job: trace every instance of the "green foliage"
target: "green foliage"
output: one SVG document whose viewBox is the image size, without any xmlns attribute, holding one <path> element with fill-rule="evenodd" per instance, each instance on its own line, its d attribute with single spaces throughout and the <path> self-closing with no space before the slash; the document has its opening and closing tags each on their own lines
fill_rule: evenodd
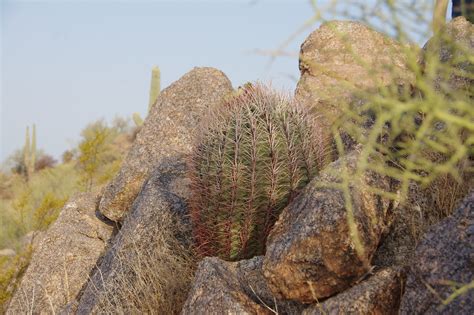
<svg viewBox="0 0 474 315">
<path fill-rule="evenodd" d="M 21 280 L 22 275 L 24 274 L 31 258 L 32 250 L 30 246 L 28 246 L 19 253 L 13 257 L 4 256 L 0 256 L 0 313 L 6 312 L 7 303 L 10 299 L 15 291 Z"/>
<path fill-rule="evenodd" d="M 45 230 L 49 225 L 55 221 L 58 216 L 60 211 L 68 199 L 60 199 L 56 197 L 52 192 L 48 192 L 44 197 L 39 206 L 34 210 L 33 214 L 34 230 Z"/>
<path fill-rule="evenodd" d="M 370 188 L 381 196 L 403 203 L 407 199 L 410 185 L 414 184 L 432 189 L 443 195 L 438 197 L 447 209 L 439 207 L 422 211 L 431 211 L 439 213 L 423 213 L 418 216 L 441 219 L 450 213 L 458 198 L 462 198 L 462 192 L 467 191 L 472 183 L 467 180 L 472 176 L 472 162 L 474 139 L 474 109 L 472 105 L 474 72 L 472 54 L 472 44 L 463 45 L 461 35 L 445 27 L 430 42 L 420 59 L 420 52 L 412 46 L 406 46 L 404 53 L 411 72 L 415 74 L 416 79 L 411 85 L 399 86 L 395 85 L 382 87 L 377 91 L 365 91 L 353 86 L 348 86 L 359 101 L 340 105 L 343 109 L 343 114 L 333 126 L 333 134 L 335 138 L 339 155 L 344 155 L 346 149 L 344 139 L 348 136 L 364 147 L 354 175 L 341 172 L 341 182 L 335 185 L 345 192 L 349 223 L 354 242 L 359 253 L 364 252 L 363 243 L 358 237 L 357 229 L 352 220 L 352 203 L 349 191 L 349 185 L 365 172 L 373 172 L 390 177 L 398 184 L 397 191 L 382 191 L 375 188 Z M 354 11 L 359 15 L 359 19 L 379 28 L 383 25 L 382 31 L 404 42 L 410 42 L 415 36 L 411 26 L 417 24 L 419 30 L 428 31 L 431 21 L 423 19 L 416 7 L 424 5 L 432 12 L 432 4 L 422 1 L 417 2 L 401 1 L 377 1 L 377 16 L 369 16 L 369 4 L 354 0 L 347 4 L 343 11 L 334 1 L 333 12 L 345 16 L 351 16 L 349 7 L 359 5 L 359 9 Z M 375 153 L 382 153 L 385 159 L 369 162 Z M 448 181 L 439 179 L 447 176 L 451 179 Z M 347 54 L 351 54 L 349 41 Z M 467 42 L 472 33 L 468 30 Z M 454 189 L 453 181 L 460 186 Z M 408 8 L 412 8 L 412 13 L 407 13 Z M 446 189 L 446 182 L 452 189 Z M 423 33 L 423 37 L 428 38 L 427 33 Z M 325 12 L 327 17 L 332 12 Z"/>
<path fill-rule="evenodd" d="M 20 254 L 13 258 L 0 257 L 0 305 L 6 303 L 20 280 L 23 272 L 28 265 L 30 253 L 24 247 L 23 237 L 31 231 L 45 230 L 55 221 L 66 201 L 73 193 L 86 188 L 83 184 L 100 185 L 109 180 L 119 169 L 121 160 L 131 144 L 131 128 L 128 120 L 117 117 L 110 127 L 100 121 L 85 128 L 82 133 L 83 139 L 80 144 L 82 151 L 74 148 L 66 152 L 63 164 L 56 165 L 53 158 L 38 150 L 37 157 L 36 170 L 27 180 L 24 172 L 16 172 L 19 168 L 25 170 L 25 151 L 31 152 L 31 144 L 13 155 L 8 162 L 15 172 L 9 173 L 0 173 L 0 249 L 7 248 L 17 250 Z M 76 151 L 80 151 L 82 160 L 73 160 Z"/>
<path fill-rule="evenodd" d="M 70 150 L 65 150 L 67 151 L 64 151 L 61 157 L 63 163 L 68 163 L 72 161 L 74 157 L 74 153 Z"/>
<path fill-rule="evenodd" d="M 46 229 L 47 225 L 53 222 L 51 219 L 55 217 L 60 208 L 57 202 L 66 200 L 73 193 L 78 190 L 77 182 L 78 176 L 77 171 L 72 164 L 62 164 L 53 168 L 49 168 L 36 172 L 27 183 L 22 176 L 14 175 L 9 176 L 9 185 L 10 195 L 6 198 L 0 198 L 0 248 L 9 247 L 15 248 L 21 242 L 20 239 L 29 232 L 35 230 L 39 227 Z M 36 221 L 42 217 L 35 213 L 41 208 L 41 212 L 46 215 L 45 217 L 46 221 Z M 48 204 L 53 207 L 47 208 Z"/>
<path fill-rule="evenodd" d="M 219 256 L 224 259 L 235 260 L 247 258 L 264 253 L 266 238 L 282 210 L 318 172 L 324 163 L 322 140 L 315 130 L 314 120 L 306 111 L 283 95 L 279 95 L 260 85 L 254 86 L 248 85 L 231 97 L 205 121 L 192 157 L 191 172 L 193 197 L 191 201 L 191 216 L 198 250 L 202 255 Z"/>
<path fill-rule="evenodd" d="M 79 154 L 77 164 L 80 171 L 80 183 L 79 183 L 83 190 L 91 191 L 94 186 L 100 183 L 99 179 L 107 172 L 107 165 L 113 162 L 118 158 L 112 150 L 112 143 L 117 135 L 116 131 L 108 126 L 101 120 L 89 125 L 82 132 L 82 140 L 79 144 Z"/>
</svg>

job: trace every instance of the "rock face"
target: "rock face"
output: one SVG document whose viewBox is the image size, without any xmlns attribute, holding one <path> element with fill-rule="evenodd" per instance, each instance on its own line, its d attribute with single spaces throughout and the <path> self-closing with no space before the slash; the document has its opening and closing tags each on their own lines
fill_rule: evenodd
<svg viewBox="0 0 474 315">
<path fill-rule="evenodd" d="M 474 290 L 470 290 L 459 296 L 445 306 L 441 305 L 441 300 L 446 300 L 459 286 L 452 287 L 452 283 L 465 284 L 472 283 L 474 275 L 474 193 L 471 193 L 451 217 L 447 218 L 437 225 L 432 227 L 425 235 L 423 239 L 417 247 L 414 261 L 409 270 L 405 293 L 402 299 L 401 308 L 401 314 L 474 314 Z"/>
<path fill-rule="evenodd" d="M 227 262 L 215 257 L 209 257 L 204 259 L 199 265 L 195 278 L 193 286 L 181 314 L 273 314 L 270 308 L 275 311 L 278 310 L 279 314 L 297 314 L 301 313 L 303 306 L 296 303 L 276 300 L 269 290 L 261 270 L 263 259 L 261 255 L 248 260 L 244 260 L 237 262 Z"/>
<path fill-rule="evenodd" d="M 7 313 L 11 314 L 26 313 L 55 313 L 65 305 L 75 299 L 78 294 L 87 281 L 90 273 L 94 268 L 98 260 L 105 249 L 108 241 L 112 234 L 113 227 L 100 220 L 96 215 L 98 196 L 87 193 L 75 195 L 64 207 L 57 220 L 48 230 L 37 245 L 29 266 L 9 306 Z"/>
<path fill-rule="evenodd" d="M 176 312 L 184 302 L 192 275 L 192 267 L 189 250 L 191 244 L 190 227 L 187 216 L 188 180 L 186 176 L 186 165 L 183 155 L 174 159 L 165 159 L 153 172 L 136 199 L 129 214 L 126 218 L 121 229 L 107 252 L 99 268 L 92 277 L 80 300 L 77 310 L 78 314 L 118 312 L 135 313 L 159 312 L 163 314 Z M 140 280 L 149 284 L 142 287 Z M 137 306 L 137 295 L 142 304 Z M 153 305 L 146 305 L 151 298 Z"/>
<path fill-rule="evenodd" d="M 332 21 L 322 25 L 319 29 L 310 34 L 301 47 L 299 64 L 301 75 L 295 94 L 296 99 L 303 104 L 312 108 L 321 116 L 320 120 L 323 125 L 322 131 L 328 132 L 329 128 L 338 116 L 343 108 L 342 104 L 350 102 L 353 94 L 359 90 L 366 91 L 389 85 L 413 82 L 415 76 L 408 71 L 406 58 L 403 53 L 404 47 L 395 41 L 373 30 L 361 23 L 346 21 Z"/>
<path fill-rule="evenodd" d="M 127 156 L 118 175 L 108 185 L 101 200 L 99 210 L 108 218 L 114 221 L 122 221 L 124 215 L 129 209 L 142 186 L 155 166 L 160 164 L 164 158 L 190 153 L 192 147 L 193 131 L 204 112 L 218 104 L 222 98 L 232 91 L 231 83 L 222 72 L 212 68 L 195 68 L 163 91 L 160 95 L 157 102 L 153 107 Z"/>
<path fill-rule="evenodd" d="M 331 314 L 390 314 L 397 315 L 399 307 L 403 284 L 403 274 L 400 269 L 392 268 L 387 268 L 379 271 L 368 279 L 345 291 L 323 302 L 318 305 L 314 305 L 306 309 L 302 315 Z"/>
<path fill-rule="evenodd" d="M 439 36 L 434 37 L 428 41 L 423 49 L 425 54 L 425 61 L 427 54 L 434 54 L 436 61 L 440 60 L 442 64 L 447 64 L 457 69 L 456 73 L 451 67 L 441 68 L 440 74 L 435 83 L 437 88 L 441 89 L 441 82 L 447 82 L 450 88 L 456 90 L 460 89 L 467 90 L 471 89 L 471 94 L 474 81 L 472 78 L 473 67 L 472 62 L 468 61 L 470 56 L 474 54 L 474 25 L 461 16 L 450 21 L 442 30 Z"/>
<path fill-rule="evenodd" d="M 389 202 L 368 191 L 368 185 L 389 191 L 388 180 L 373 174 L 366 173 L 358 181 L 351 184 L 351 189 L 354 218 L 364 249 L 364 257 L 360 258 L 356 252 L 354 242 L 350 235 L 347 221 L 344 195 L 341 190 L 329 186 L 339 182 L 342 168 L 346 162 L 350 174 L 354 170 L 361 150 L 358 146 L 353 152 L 331 164 L 301 192 L 299 196 L 284 210 L 271 233 L 267 242 L 267 250 L 264 261 L 263 270 L 272 291 L 278 296 L 306 303 L 311 303 L 342 291 L 357 282 L 368 270 L 370 262 L 385 228 L 385 221 L 391 206 Z"/>
<path fill-rule="evenodd" d="M 410 182 L 406 203 L 398 204 L 393 210 L 391 223 L 388 230 L 375 254 L 373 261 L 373 265 L 380 267 L 403 266 L 409 265 L 413 257 L 418 237 L 418 233 L 423 233 L 423 231 L 418 232 L 418 230 L 414 229 L 414 225 L 419 228 L 418 222 L 422 220 L 426 221 L 426 217 L 422 215 L 432 203 L 429 194 L 416 183 Z"/>
</svg>

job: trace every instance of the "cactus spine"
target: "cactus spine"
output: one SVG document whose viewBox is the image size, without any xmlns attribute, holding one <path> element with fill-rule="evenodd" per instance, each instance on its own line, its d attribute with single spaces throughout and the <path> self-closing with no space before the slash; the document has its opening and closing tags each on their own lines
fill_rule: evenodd
<svg viewBox="0 0 474 315">
<path fill-rule="evenodd" d="M 23 163 L 25 168 L 26 174 L 27 179 L 30 179 L 35 170 L 36 156 L 36 127 L 37 126 L 33 125 L 32 131 L 32 135 L 31 144 L 30 141 L 30 133 L 29 126 L 27 126 L 26 131 L 25 143 L 23 153 Z"/>
<path fill-rule="evenodd" d="M 263 254 L 267 237 L 282 210 L 317 173 L 322 166 L 323 160 L 322 140 L 316 132 L 314 121 L 305 110 L 284 96 L 279 95 L 260 85 L 248 85 L 230 98 L 204 122 L 193 153 L 190 164 L 192 195 L 190 205 L 194 236 L 198 252 L 204 256 L 217 256 L 229 260 L 237 260 Z"/>
</svg>

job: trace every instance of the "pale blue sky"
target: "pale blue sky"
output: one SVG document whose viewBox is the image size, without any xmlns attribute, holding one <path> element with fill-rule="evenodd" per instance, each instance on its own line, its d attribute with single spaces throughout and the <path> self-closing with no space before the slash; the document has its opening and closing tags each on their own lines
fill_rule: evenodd
<svg viewBox="0 0 474 315">
<path fill-rule="evenodd" d="M 150 71 L 153 64 L 161 67 L 163 88 L 197 65 L 215 67 L 225 72 L 235 87 L 247 81 L 272 81 L 274 86 L 292 91 L 297 83 L 292 79 L 299 76 L 297 56 L 278 59 L 267 69 L 269 58 L 253 53 L 254 49 L 274 49 L 299 27 L 313 14 L 308 0 L 261 0 L 252 5 L 252 0 L 218 1 L 121 1 L 99 0 L 86 2 L 77 0 L 38 1 L 1 0 L 1 36 L 0 46 L 1 62 L 0 161 L 22 146 L 26 126 L 35 123 L 37 127 L 38 146 L 56 157 L 77 143 L 81 129 L 88 123 L 101 118 L 112 120 L 115 115 L 130 116 L 134 111 L 145 115 L 147 107 Z M 290 43 L 289 50 L 296 53 L 309 30 Z"/>
</svg>

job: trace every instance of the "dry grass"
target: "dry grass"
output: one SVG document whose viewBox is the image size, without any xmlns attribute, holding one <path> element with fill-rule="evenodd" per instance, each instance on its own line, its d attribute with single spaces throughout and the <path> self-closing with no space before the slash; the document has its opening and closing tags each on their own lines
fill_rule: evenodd
<svg viewBox="0 0 474 315">
<path fill-rule="evenodd" d="M 404 214 L 408 216 L 409 228 L 414 239 L 418 242 L 425 233 L 429 227 L 439 222 L 453 213 L 463 199 L 473 187 L 472 172 L 469 166 L 470 160 L 465 160 L 457 166 L 459 173 L 459 179 L 450 174 L 442 174 L 427 186 L 423 188 L 418 185 L 413 184 L 409 192 L 406 207 L 413 209 Z"/>
<path fill-rule="evenodd" d="M 103 290 L 98 293 L 98 304 L 97 313 L 105 314 L 179 314 L 187 296 L 193 278 L 195 263 L 192 253 L 177 236 L 184 229 L 171 214 L 164 214 L 162 223 L 154 236 L 153 243 L 143 244 L 134 243 L 122 253 L 117 254 L 115 259 L 119 266 L 114 273 L 105 281 Z"/>
</svg>

